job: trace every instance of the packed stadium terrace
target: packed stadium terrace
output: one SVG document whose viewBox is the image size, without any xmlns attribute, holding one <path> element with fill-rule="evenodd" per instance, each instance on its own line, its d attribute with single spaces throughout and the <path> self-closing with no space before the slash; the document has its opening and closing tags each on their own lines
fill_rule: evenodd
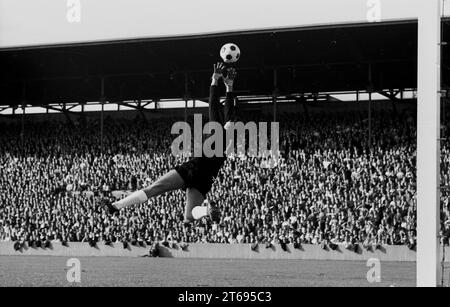
<svg viewBox="0 0 450 307">
<path fill-rule="evenodd" d="M 31 246 L 41 246 L 50 242 L 90 242 L 121 243 L 144 246 L 157 242 L 168 244 L 176 242 L 246 243 L 271 245 L 276 243 L 313 244 L 332 247 L 341 244 L 347 247 L 358 246 L 369 248 L 385 245 L 406 245 L 413 250 L 416 238 L 416 173 L 415 169 L 416 125 L 414 113 L 408 112 L 394 115 L 387 111 L 374 112 L 372 123 L 372 143 L 369 151 L 367 112 L 349 112 L 281 115 L 280 120 L 280 147 L 283 157 L 277 168 L 264 168 L 258 158 L 238 157 L 228 159 L 208 197 L 219 204 L 222 216 L 220 225 L 211 224 L 207 218 L 189 226 L 183 223 L 184 192 L 176 191 L 150 200 L 145 204 L 123 210 L 118 216 L 110 216 L 100 204 L 100 197 L 111 197 L 113 191 L 129 191 L 144 187 L 179 163 L 181 159 L 171 156 L 170 145 L 175 136 L 170 135 L 171 120 L 118 120 L 106 119 L 102 155 L 101 150 L 99 122 L 95 120 L 71 125 L 66 122 L 26 122 L 22 142 L 20 123 L 0 123 L 0 241 L 26 242 Z M 448 142 L 443 149 L 443 179 L 449 184 L 450 149 Z M 444 221 L 449 221 L 449 202 L 445 199 L 443 213 Z"/>
</svg>

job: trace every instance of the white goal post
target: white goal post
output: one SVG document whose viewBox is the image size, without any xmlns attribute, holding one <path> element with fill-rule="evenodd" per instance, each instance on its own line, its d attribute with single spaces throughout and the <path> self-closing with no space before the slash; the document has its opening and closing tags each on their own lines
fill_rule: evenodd
<svg viewBox="0 0 450 307">
<path fill-rule="evenodd" d="M 439 251 L 440 241 L 439 237 L 440 221 L 440 119 L 441 64 L 440 62 L 441 42 L 441 0 L 423 0 L 420 4 L 418 23 L 418 88 L 417 93 L 418 97 L 417 116 L 417 287 L 435 287 L 439 285 L 440 279 L 440 268 Z"/>
</svg>

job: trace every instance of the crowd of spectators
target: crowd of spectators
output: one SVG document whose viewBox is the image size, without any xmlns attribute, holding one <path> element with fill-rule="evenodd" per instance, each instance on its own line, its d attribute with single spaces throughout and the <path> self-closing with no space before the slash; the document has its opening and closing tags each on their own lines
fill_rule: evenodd
<svg viewBox="0 0 450 307">
<path fill-rule="evenodd" d="M 0 124 L 0 241 L 20 241 L 32 246 L 43 247 L 56 241 L 66 244 L 71 241 L 116 243 L 146 246 L 156 243 L 196 242 L 266 244 L 318 244 L 332 248 L 341 244 L 350 247 L 358 245 L 367 249 L 384 245 L 406 245 L 413 249 L 416 243 L 416 125 L 415 116 L 407 112 L 395 115 L 387 111 L 373 112 L 369 139 L 367 112 L 346 111 L 292 114 L 280 116 L 280 143 L 281 157 L 276 167 L 269 167 L 260 158 L 241 156 L 227 159 L 208 197 L 220 206 L 221 222 L 213 225 L 207 218 L 190 225 L 183 225 L 184 191 L 176 191 L 150 200 L 144 204 L 122 210 L 118 216 L 110 216 L 100 204 L 101 197 L 114 197 L 146 186 L 186 158 L 172 156 L 170 148 L 174 136 L 170 134 L 171 119 L 148 120 L 106 119 L 102 143 L 98 120 L 91 120 L 70 124 L 64 121 L 26 122 L 23 132 L 19 123 Z M 449 184 L 450 148 L 447 143 L 443 148 L 443 180 Z M 447 198 L 443 198 L 443 232 L 447 231 L 450 218 L 450 204 Z"/>
</svg>

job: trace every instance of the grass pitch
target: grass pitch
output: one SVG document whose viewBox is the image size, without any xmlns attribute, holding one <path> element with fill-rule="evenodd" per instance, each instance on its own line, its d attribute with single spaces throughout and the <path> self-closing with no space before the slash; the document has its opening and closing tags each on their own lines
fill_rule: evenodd
<svg viewBox="0 0 450 307">
<path fill-rule="evenodd" d="M 370 284 L 365 277 L 369 269 L 364 262 L 340 261 L 271 260 L 247 260 L 151 258 L 80 257 L 81 269 L 81 283 L 68 283 L 67 278 L 67 273 L 70 268 L 66 265 L 69 258 L 62 257 L 20 256 L 0 256 L 0 287 L 9 286 L 60 286 L 67 287 L 80 286 L 84 287 L 101 286 L 169 286 L 192 287 L 217 286 L 232 287 L 263 287 L 332 286 L 394 286 L 398 287 L 409 286 L 415 286 L 415 278 L 416 272 L 415 263 L 381 262 L 381 283 Z"/>
</svg>

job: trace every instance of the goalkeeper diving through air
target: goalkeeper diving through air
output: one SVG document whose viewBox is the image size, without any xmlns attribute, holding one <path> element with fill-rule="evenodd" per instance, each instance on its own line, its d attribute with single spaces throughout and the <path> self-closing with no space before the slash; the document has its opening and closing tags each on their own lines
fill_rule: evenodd
<svg viewBox="0 0 450 307">
<path fill-rule="evenodd" d="M 220 221 L 220 213 L 217 206 L 212 202 L 208 202 L 206 199 L 207 194 L 210 190 L 214 181 L 226 159 L 225 154 L 221 157 L 196 157 L 176 167 L 158 179 L 158 180 L 148 187 L 133 193 L 121 200 L 113 203 L 106 200 L 103 201 L 103 205 L 107 207 L 108 211 L 112 214 L 124 208 L 146 202 L 149 199 L 170 191 L 181 189 L 185 190 L 186 196 L 186 201 L 184 213 L 184 222 L 187 223 L 209 216 L 211 220 L 217 223 Z M 234 82 L 236 77 L 236 70 L 233 68 L 225 68 L 224 63 L 217 63 L 214 67 L 214 71 L 210 88 L 209 105 L 209 121 L 219 123 L 223 126 L 234 120 L 235 112 L 235 101 L 233 91 Z M 218 85 L 221 78 L 226 88 L 226 99 L 223 106 L 220 102 Z"/>
</svg>

